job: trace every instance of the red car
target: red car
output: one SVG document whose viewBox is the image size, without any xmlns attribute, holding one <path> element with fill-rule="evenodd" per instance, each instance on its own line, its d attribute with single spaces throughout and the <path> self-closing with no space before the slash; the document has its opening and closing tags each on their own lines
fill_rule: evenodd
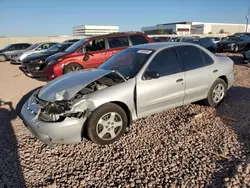
<svg viewBox="0 0 250 188">
<path fill-rule="evenodd" d="M 53 55 L 49 57 L 43 62 L 38 61 L 37 65 L 38 67 L 32 69 L 37 71 L 30 72 L 33 78 L 41 80 L 51 80 L 56 78 L 66 73 L 83 69 L 95 68 L 99 66 L 109 58 L 118 52 L 130 46 L 153 42 L 146 34 L 139 32 L 126 32 L 124 33 L 114 33 L 106 35 L 97 36 L 89 38 L 82 39 L 71 46 L 64 51 Z"/>
</svg>

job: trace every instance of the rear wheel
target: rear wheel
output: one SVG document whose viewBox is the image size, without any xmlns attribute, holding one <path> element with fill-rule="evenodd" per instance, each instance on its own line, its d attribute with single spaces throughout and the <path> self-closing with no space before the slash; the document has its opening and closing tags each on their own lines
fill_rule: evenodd
<svg viewBox="0 0 250 188">
<path fill-rule="evenodd" d="M 66 65 L 64 69 L 64 74 L 65 74 L 69 72 L 73 72 L 78 71 L 83 69 L 83 68 L 80 64 L 76 63 L 71 63 L 67 65 Z"/>
<path fill-rule="evenodd" d="M 0 62 L 5 62 L 6 60 L 6 56 L 4 55 L 0 55 Z"/>
<path fill-rule="evenodd" d="M 227 85 L 223 79 L 218 78 L 214 83 L 210 89 L 208 93 L 207 99 L 204 100 L 205 104 L 212 107 L 215 107 L 222 101 L 226 94 L 227 89 Z"/>
<path fill-rule="evenodd" d="M 128 125 L 128 121 L 127 116 L 125 112 L 121 107 L 117 105 L 112 103 L 108 103 L 96 109 L 93 113 L 89 118 L 86 126 L 88 136 L 92 142 L 97 143 L 95 144 L 103 145 L 112 143 L 120 138 L 125 132 Z"/>
</svg>

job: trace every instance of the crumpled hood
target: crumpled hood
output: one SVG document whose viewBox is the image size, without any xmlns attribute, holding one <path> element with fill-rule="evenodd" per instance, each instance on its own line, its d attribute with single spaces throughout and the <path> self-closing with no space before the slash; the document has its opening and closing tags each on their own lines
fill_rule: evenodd
<svg viewBox="0 0 250 188">
<path fill-rule="evenodd" d="M 92 82 L 112 72 L 111 70 L 95 69 L 87 69 L 89 70 L 84 70 L 75 72 L 71 72 L 59 77 L 54 80 L 50 81 L 48 84 L 41 88 L 39 92 L 38 97 L 43 100 L 50 102 L 54 102 L 58 99 L 56 99 L 56 94 L 65 90 L 66 94 L 64 100 L 69 100 L 75 96 L 78 92 Z"/>
</svg>

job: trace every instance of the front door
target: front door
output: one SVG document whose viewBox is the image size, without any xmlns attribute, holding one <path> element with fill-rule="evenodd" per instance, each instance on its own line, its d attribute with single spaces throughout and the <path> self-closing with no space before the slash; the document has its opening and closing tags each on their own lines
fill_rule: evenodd
<svg viewBox="0 0 250 188">
<path fill-rule="evenodd" d="M 137 113 L 138 117 L 141 117 L 172 108 L 183 105 L 185 84 L 184 74 L 182 69 L 181 62 L 176 52 L 175 48 L 171 47 L 173 48 L 168 48 L 161 51 L 157 54 L 155 56 L 150 63 L 145 72 L 142 78 L 137 78 L 136 93 L 137 99 L 136 97 L 137 105 Z M 155 75 L 159 74 L 158 78 L 156 77 L 152 78 L 145 76 L 146 74 L 150 75 L 150 73 Z"/>
</svg>

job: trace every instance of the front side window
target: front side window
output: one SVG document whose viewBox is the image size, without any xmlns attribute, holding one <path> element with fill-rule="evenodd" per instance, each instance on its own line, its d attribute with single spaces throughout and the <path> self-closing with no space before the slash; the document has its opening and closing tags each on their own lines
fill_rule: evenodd
<svg viewBox="0 0 250 188">
<path fill-rule="evenodd" d="M 133 45 L 136 45 L 148 43 L 148 41 L 144 36 L 140 35 L 134 35 L 130 36 L 130 38 L 132 42 Z"/>
<path fill-rule="evenodd" d="M 129 46 L 129 41 L 127 36 L 121 36 L 119 37 L 112 37 L 108 38 L 109 48 L 116 48 L 125 47 Z"/>
<path fill-rule="evenodd" d="M 15 50 L 19 50 L 20 49 L 20 45 L 18 44 L 14 45 L 13 45 L 8 49 L 11 51 Z"/>
<path fill-rule="evenodd" d="M 199 68 L 205 66 L 204 62 L 200 49 L 194 46 L 179 46 L 177 48 L 180 53 L 182 60 L 184 64 L 184 68 L 186 72 L 187 71 Z"/>
<path fill-rule="evenodd" d="M 165 76 L 181 72 L 182 71 L 181 67 L 181 63 L 178 58 L 175 48 L 170 48 L 159 52 L 153 59 L 150 63 L 147 69 L 147 71 L 154 71 L 160 74 L 160 76 Z"/>
<path fill-rule="evenodd" d="M 106 49 L 105 40 L 104 38 L 97 38 L 99 39 L 95 39 L 89 42 L 85 45 L 85 48 L 86 52 L 90 52 L 97 51 L 105 50 Z"/>
</svg>

